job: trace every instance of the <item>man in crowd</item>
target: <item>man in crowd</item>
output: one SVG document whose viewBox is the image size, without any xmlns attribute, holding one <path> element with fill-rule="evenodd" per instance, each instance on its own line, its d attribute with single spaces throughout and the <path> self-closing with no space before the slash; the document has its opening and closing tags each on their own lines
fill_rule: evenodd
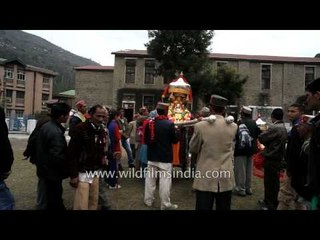
<svg viewBox="0 0 320 240">
<path fill-rule="evenodd" d="M 36 141 L 37 145 L 36 151 L 37 163 L 37 174 L 39 178 L 41 178 L 44 183 L 44 188 L 46 192 L 46 208 L 49 210 L 65 210 L 62 197 L 63 189 L 62 184 L 62 180 L 68 177 L 67 150 L 67 143 L 64 135 L 65 129 L 61 124 L 67 122 L 71 108 L 70 106 L 65 103 L 56 103 L 52 105 L 50 115 L 51 119 L 40 128 Z"/>
<path fill-rule="evenodd" d="M 76 103 L 76 107 L 78 111 L 71 116 L 69 123 L 69 136 L 72 136 L 73 132 L 75 126 L 82 122 L 85 122 L 88 117 L 89 117 L 87 113 L 86 104 L 84 100 L 81 100 Z"/>
<path fill-rule="evenodd" d="M 286 140 L 287 140 L 287 131 L 284 124 L 283 119 L 283 109 L 277 108 L 272 111 L 271 115 L 271 119 L 273 124 L 264 132 L 259 135 L 258 139 L 265 147 L 262 154 L 265 158 L 264 165 L 264 200 L 259 200 L 262 205 L 262 210 L 276 210 L 278 203 L 278 194 L 280 185 L 279 176 L 280 171 L 282 162 L 284 157 Z"/>
<path fill-rule="evenodd" d="M 250 135 L 252 139 L 251 142 L 251 146 L 245 148 L 241 148 L 240 145 L 239 139 L 237 136 L 236 140 L 235 153 L 234 151 L 235 158 L 234 162 L 235 170 L 234 168 L 235 175 L 236 185 L 235 189 L 237 194 L 240 196 L 252 195 L 251 183 L 253 163 L 252 160 L 252 155 L 257 152 L 257 138 L 261 131 L 258 127 L 256 123 L 251 117 L 252 113 L 252 108 L 245 106 L 240 109 L 241 118 L 238 123 L 238 126 L 240 126 L 239 131 L 241 131 L 241 124 L 244 124 L 248 130 Z"/>
<path fill-rule="evenodd" d="M 102 124 L 106 116 L 106 110 L 100 105 L 95 105 L 87 112 L 90 114 L 90 118 L 76 126 L 75 127 L 68 146 L 68 159 L 70 163 L 70 185 L 76 189 L 74 199 L 74 203 L 73 210 L 97 210 L 98 206 L 99 188 L 99 180 L 97 174 L 103 166 L 106 153 L 107 136 Z"/>
<path fill-rule="evenodd" d="M 4 180 L 8 178 L 8 177 L 11 173 L 11 169 L 14 159 L 12 148 L 8 136 L 8 130 L 7 125 L 5 121 L 5 114 L 4 110 L 1 106 L 0 109 L 0 151 L 1 155 L 0 166 L 0 210 L 13 210 L 15 205 L 15 203 L 14 198 L 9 189 L 6 185 Z"/>
<path fill-rule="evenodd" d="M 320 78 L 317 78 L 307 85 L 306 89 L 307 93 L 307 99 L 306 101 L 308 110 L 312 110 L 318 112 L 316 116 L 311 120 L 311 122 L 314 128 L 310 141 L 310 148 L 308 169 L 309 179 L 309 186 L 313 196 L 312 202 L 314 203 L 312 207 L 314 209 L 320 209 L 320 163 L 319 159 L 320 153 L 320 112 L 319 114 L 320 106 Z"/>
<path fill-rule="evenodd" d="M 288 210 L 295 207 L 294 203 L 297 196 L 295 191 L 292 186 L 292 175 L 296 176 L 296 173 L 300 171 L 299 168 L 300 165 L 299 162 L 301 147 L 303 143 L 303 139 L 300 136 L 297 129 L 300 123 L 300 120 L 303 113 L 303 108 L 301 104 L 293 103 L 288 109 L 287 116 L 289 121 L 291 121 L 292 127 L 288 133 L 288 137 L 285 157 L 286 169 L 286 175 L 284 181 L 280 184 L 280 188 L 278 198 L 279 203 L 276 210 Z"/>
<path fill-rule="evenodd" d="M 172 169 L 173 155 L 172 144 L 178 142 L 178 135 L 175 129 L 173 122 L 169 121 L 167 116 L 169 105 L 161 102 L 157 103 L 157 116 L 149 121 L 146 126 L 144 139 L 147 145 L 148 165 L 145 177 L 145 190 L 144 201 L 145 205 L 151 207 L 154 202 L 154 194 L 156 187 L 156 182 L 159 175 L 159 192 L 161 204 L 160 209 L 163 210 L 173 210 L 178 208 L 178 205 L 171 203 L 170 197 L 170 193 L 172 181 Z"/>
<path fill-rule="evenodd" d="M 196 210 L 213 210 L 214 201 L 216 201 L 216 210 L 230 210 L 231 202 L 232 190 L 234 186 L 233 157 L 234 150 L 233 145 L 237 130 L 237 125 L 234 123 L 227 123 L 224 117 L 228 100 L 222 96 L 216 95 L 212 95 L 210 101 L 210 112 L 215 115 L 216 119 L 212 124 L 206 121 L 202 121 L 194 125 L 194 132 L 189 144 L 191 153 L 199 155 L 198 156 L 196 168 L 196 172 L 200 172 L 201 177 L 195 177 L 193 187 L 196 191 Z M 219 173 L 217 177 L 213 177 L 215 170 Z"/>
</svg>

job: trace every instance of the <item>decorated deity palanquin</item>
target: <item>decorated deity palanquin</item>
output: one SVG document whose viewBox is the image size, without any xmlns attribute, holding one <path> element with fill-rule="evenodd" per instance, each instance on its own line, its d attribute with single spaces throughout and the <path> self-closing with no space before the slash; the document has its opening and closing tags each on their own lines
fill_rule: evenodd
<svg viewBox="0 0 320 240">
<path fill-rule="evenodd" d="M 162 95 L 163 101 L 168 101 L 170 105 L 168 111 L 168 118 L 175 123 L 179 123 L 191 120 L 191 112 L 187 109 L 187 105 L 192 102 L 192 90 L 190 85 L 185 77 L 181 73 L 178 78 L 173 80 L 165 89 Z M 185 144 L 181 145 L 183 141 L 179 141 L 177 144 L 173 144 L 173 165 L 177 166 L 180 165 L 181 159 L 181 154 L 180 148 L 186 148 Z M 185 136 L 180 136 L 183 137 Z"/>
</svg>

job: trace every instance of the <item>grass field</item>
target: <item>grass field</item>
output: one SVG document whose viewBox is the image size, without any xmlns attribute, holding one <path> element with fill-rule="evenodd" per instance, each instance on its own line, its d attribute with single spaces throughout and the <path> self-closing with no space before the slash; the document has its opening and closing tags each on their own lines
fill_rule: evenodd
<svg viewBox="0 0 320 240">
<path fill-rule="evenodd" d="M 37 179 L 35 166 L 28 161 L 22 160 L 22 153 L 25 148 L 27 140 L 25 139 L 21 139 L 11 138 L 10 140 L 14 151 L 15 159 L 10 177 L 5 181 L 16 199 L 16 210 L 31 210 L 35 209 L 36 197 L 36 189 Z M 144 185 L 141 179 L 134 178 L 128 179 L 121 179 L 121 189 L 113 190 L 107 190 L 107 194 L 113 210 L 157 210 L 160 208 L 159 197 L 156 193 L 156 198 L 155 207 L 151 208 L 146 207 L 143 203 Z M 192 179 L 174 178 L 171 193 L 171 201 L 179 205 L 179 210 L 194 210 L 195 204 L 195 194 L 192 190 Z M 232 197 L 232 210 L 256 210 L 260 208 L 257 203 L 263 196 L 263 181 L 259 178 L 253 177 L 252 187 L 254 194 L 251 196 L 242 197 L 234 195 Z M 74 190 L 68 185 L 69 179 L 65 179 L 63 184 L 64 188 L 64 192 L 63 196 L 65 205 L 68 209 L 72 208 Z"/>
</svg>

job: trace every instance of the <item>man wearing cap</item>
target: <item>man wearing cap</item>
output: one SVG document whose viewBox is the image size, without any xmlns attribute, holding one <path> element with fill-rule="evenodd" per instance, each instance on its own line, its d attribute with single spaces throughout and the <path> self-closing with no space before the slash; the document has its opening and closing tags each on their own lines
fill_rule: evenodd
<svg viewBox="0 0 320 240">
<path fill-rule="evenodd" d="M 87 117 L 86 112 L 86 104 L 84 100 L 81 100 L 76 103 L 76 107 L 78 111 L 74 114 L 73 115 L 70 119 L 69 124 L 69 135 L 70 137 L 73 133 L 74 127 L 80 123 L 83 122 L 85 122 Z"/>
<path fill-rule="evenodd" d="M 240 109 L 241 118 L 238 123 L 238 127 L 239 125 L 244 124 L 248 130 L 250 135 L 252 138 L 252 144 L 251 148 L 247 149 L 242 149 L 238 146 L 240 145 L 238 137 L 236 137 L 236 142 L 234 156 L 235 156 L 234 165 L 235 179 L 236 185 L 235 189 L 236 193 L 240 196 L 252 195 L 251 183 L 252 171 L 253 164 L 252 161 L 252 155 L 257 152 L 257 138 L 261 131 L 258 127 L 255 121 L 251 119 L 252 110 L 250 107 L 244 106 Z M 241 128 L 239 126 L 239 131 Z"/>
<path fill-rule="evenodd" d="M 194 132 L 189 144 L 191 153 L 198 155 L 195 178 L 193 183 L 193 187 L 196 191 L 196 210 L 213 210 L 214 201 L 216 201 L 216 210 L 230 210 L 231 204 L 232 189 L 234 188 L 233 155 L 234 150 L 233 147 L 234 146 L 233 142 L 235 138 L 237 130 L 237 125 L 234 123 L 227 123 L 224 119 L 226 107 L 228 100 L 222 96 L 216 95 L 212 95 L 210 101 L 210 113 L 215 115 L 216 119 L 213 123 L 202 121 L 195 124 L 194 128 Z"/>
<path fill-rule="evenodd" d="M 319 203 L 313 208 L 320 209 L 319 201 L 320 195 L 320 163 L 319 159 L 320 153 L 320 113 L 318 113 L 311 121 L 314 127 L 314 130 L 311 137 L 310 142 L 310 147 L 309 164 L 308 169 L 309 179 L 309 185 L 314 196 L 314 201 Z M 308 110 L 319 111 L 320 109 L 320 78 L 317 78 L 307 85 L 306 89 L 307 93 L 307 99 L 306 101 Z"/>
<path fill-rule="evenodd" d="M 170 194 L 172 179 L 171 175 L 172 171 L 173 153 L 172 144 L 178 142 L 179 137 L 174 127 L 174 123 L 168 120 L 167 114 L 169 105 L 161 102 L 157 104 L 157 115 L 154 120 L 152 119 L 146 124 L 144 140 L 147 145 L 148 165 L 145 177 L 145 192 L 144 201 L 145 205 L 151 207 L 154 202 L 154 194 L 156 187 L 157 178 L 159 177 L 159 192 L 161 204 L 160 209 L 163 210 L 173 210 L 178 208 L 178 205 L 171 203 Z"/>
</svg>

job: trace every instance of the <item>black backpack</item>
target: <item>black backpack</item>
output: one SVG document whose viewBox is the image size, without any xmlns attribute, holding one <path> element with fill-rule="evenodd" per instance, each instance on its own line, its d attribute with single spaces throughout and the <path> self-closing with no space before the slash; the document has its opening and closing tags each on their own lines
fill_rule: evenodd
<svg viewBox="0 0 320 240">
<path fill-rule="evenodd" d="M 50 120 L 50 116 L 46 116 L 37 123 L 36 127 L 29 137 L 25 151 L 23 152 L 23 156 L 25 156 L 24 160 L 29 160 L 33 164 L 37 164 L 36 151 L 37 150 L 36 146 L 37 142 L 37 138 L 39 134 L 41 128 L 44 124 Z"/>
</svg>

